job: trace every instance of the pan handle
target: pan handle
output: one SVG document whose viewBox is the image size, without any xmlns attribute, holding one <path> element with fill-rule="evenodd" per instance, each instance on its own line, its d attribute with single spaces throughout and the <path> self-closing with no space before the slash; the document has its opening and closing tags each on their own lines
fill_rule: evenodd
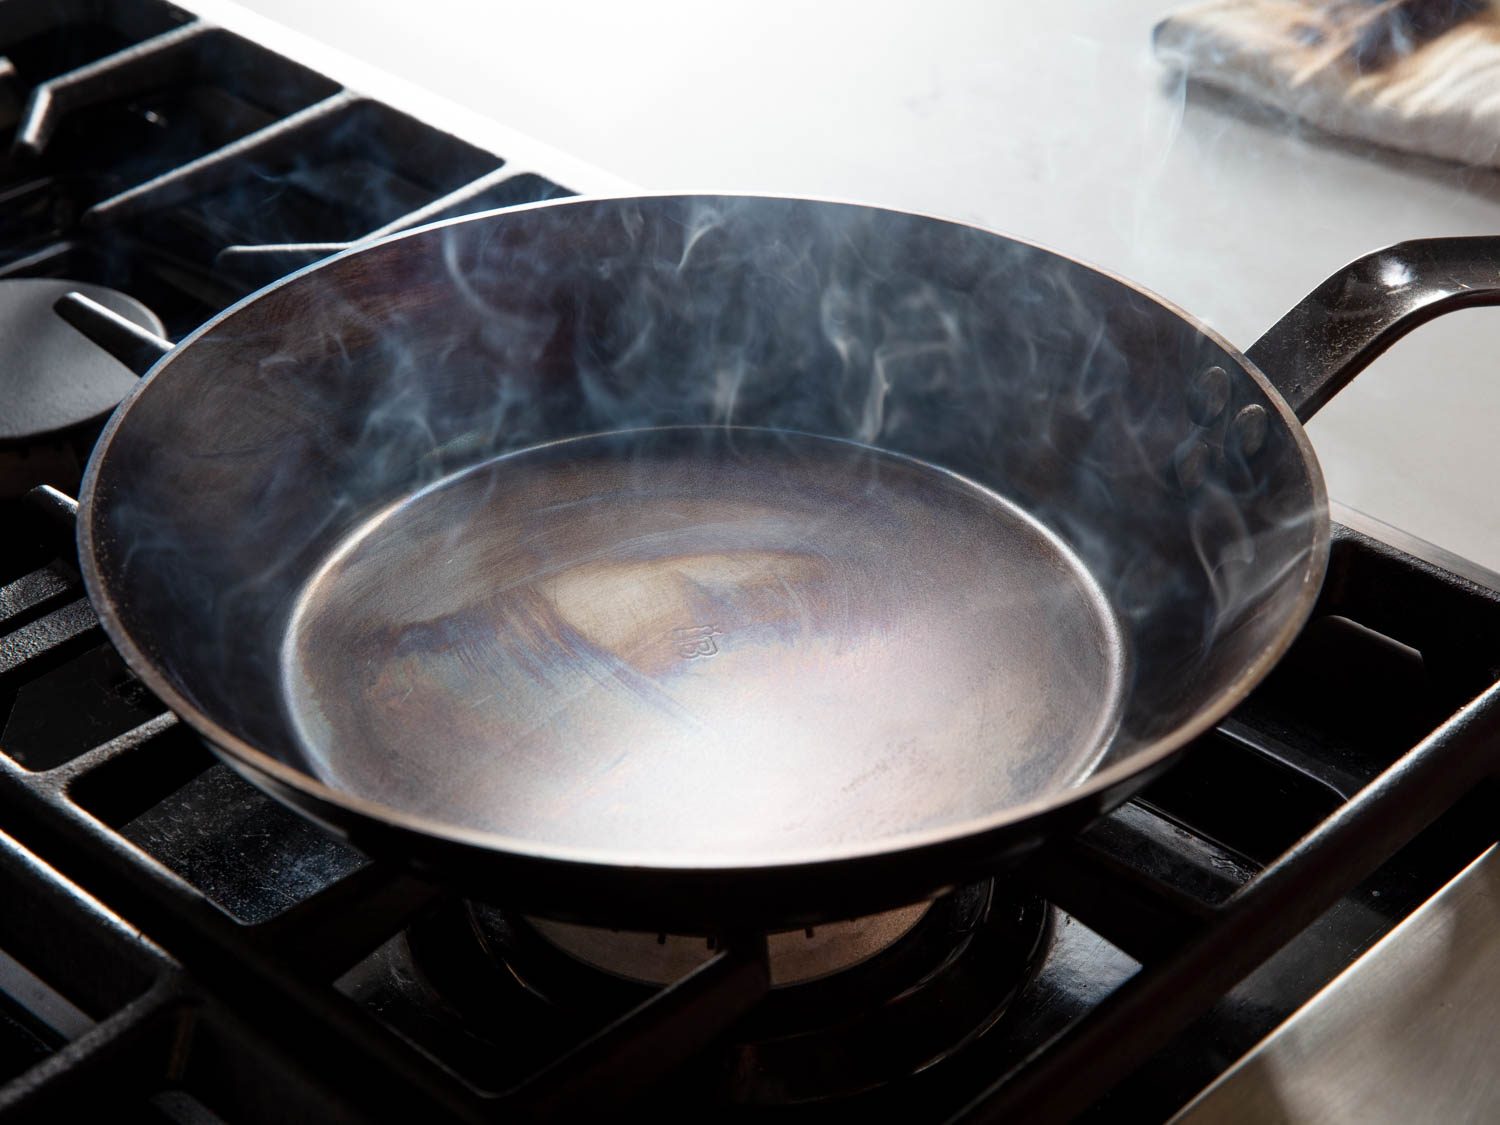
<svg viewBox="0 0 1500 1125">
<path fill-rule="evenodd" d="M 1465 307 L 1500 304 L 1500 236 L 1477 236 L 1415 240 L 1396 244 L 1357 259 L 1320 285 L 1277 322 L 1247 352 L 1248 357 L 1268 378 L 1302 421 L 1306 421 L 1376 357 L 1413 328 L 1440 315 Z"/>
</svg>

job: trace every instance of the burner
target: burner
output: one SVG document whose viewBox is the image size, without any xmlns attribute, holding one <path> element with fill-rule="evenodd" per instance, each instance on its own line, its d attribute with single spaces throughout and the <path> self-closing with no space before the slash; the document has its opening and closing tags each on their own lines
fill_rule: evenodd
<svg viewBox="0 0 1500 1125">
<path fill-rule="evenodd" d="M 55 279 L 13 279 L 0 281 L 0 403 L 0 495 L 15 496 L 38 483 L 49 483 L 68 489 L 75 487 L 94 436 L 91 432 L 79 442 L 75 429 L 102 419 L 135 385 L 136 375 L 65 322 L 53 310 L 53 303 L 66 292 L 80 292 L 159 336 L 165 332 L 159 319 L 136 299 L 102 286 Z"/>
<path fill-rule="evenodd" d="M 924 903 L 867 917 L 771 935 L 767 939 L 772 987 L 782 987 L 809 982 L 840 972 L 868 960 L 906 935 L 929 912 L 930 904 Z M 554 946 L 584 963 L 628 980 L 655 985 L 668 985 L 712 958 L 717 945 L 709 938 L 609 930 L 528 917 L 527 923 Z"/>
<path fill-rule="evenodd" d="M 726 1035 L 705 1049 L 709 1061 L 662 1095 L 752 1107 L 825 1102 L 849 1098 L 907 1078 L 956 1052 L 991 1027 L 1032 974 L 1045 949 L 1051 911 L 1040 901 L 985 882 L 932 902 L 863 918 L 770 937 L 774 990 Z M 525 1043 L 538 1052 L 557 1052 L 647 998 L 663 981 L 679 977 L 713 954 L 707 939 L 626 933 L 530 919 L 481 903 L 451 904 L 411 928 L 406 941 L 417 972 L 397 970 L 397 977 L 424 979 L 463 1024 L 465 1035 L 503 1045 L 508 1061 L 524 1065 L 525 1050 L 517 1054 L 516 1012 L 527 1011 Z"/>
<path fill-rule="evenodd" d="M 152 312 L 134 298 L 101 286 L 54 279 L 13 279 L 0 282 L 0 355 L 5 356 L 0 378 L 6 409 L 0 416 L 0 441 L 5 443 L 49 437 L 74 426 L 102 418 L 132 389 L 138 377 L 62 320 L 51 307 L 65 293 L 77 291 L 157 335 L 165 333 L 162 324 Z"/>
</svg>

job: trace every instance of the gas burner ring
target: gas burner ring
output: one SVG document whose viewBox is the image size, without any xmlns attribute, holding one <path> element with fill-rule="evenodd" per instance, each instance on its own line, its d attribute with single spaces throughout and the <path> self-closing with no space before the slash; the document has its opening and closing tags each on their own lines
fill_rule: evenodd
<svg viewBox="0 0 1500 1125">
<path fill-rule="evenodd" d="M 783 980 L 709 1050 L 720 1057 L 714 1065 L 692 1068 L 686 1083 L 707 1083 L 713 1088 L 680 1093 L 743 1106 L 841 1102 L 899 1082 L 953 1055 L 993 1027 L 1033 976 L 1050 946 L 1052 910 L 1038 898 L 989 881 L 960 889 L 937 900 L 844 923 L 772 936 L 772 943 L 783 944 Z M 693 953 L 683 972 L 710 952 L 708 938 L 623 934 L 605 929 L 540 922 L 487 904 L 451 901 L 407 932 L 407 946 L 418 976 L 475 1037 L 513 1035 L 507 1021 L 520 1009 L 531 1013 L 533 1037 L 564 1050 L 655 994 L 660 985 L 629 978 L 621 970 L 647 946 Z M 580 957 L 579 933 L 590 939 L 583 947 L 595 960 L 608 953 L 612 969 Z M 663 972 L 670 952 L 662 960 L 631 964 L 637 972 Z M 794 965 L 805 972 L 791 981 Z"/>
<path fill-rule="evenodd" d="M 932 908 L 926 902 L 874 915 L 769 935 L 767 940 L 772 988 L 784 988 L 828 977 L 869 960 L 907 935 Z M 529 926 L 558 949 L 585 964 L 630 981 L 663 987 L 712 959 L 719 944 L 712 938 L 613 930 L 536 918 L 524 919 Z"/>
</svg>

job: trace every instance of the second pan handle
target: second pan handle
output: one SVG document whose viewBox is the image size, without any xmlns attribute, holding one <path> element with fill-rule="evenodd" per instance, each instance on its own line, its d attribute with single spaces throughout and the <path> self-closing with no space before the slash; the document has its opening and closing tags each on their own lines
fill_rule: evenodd
<svg viewBox="0 0 1500 1125">
<path fill-rule="evenodd" d="M 1249 358 L 1270 380 L 1304 423 L 1370 362 L 1413 328 L 1444 313 L 1467 307 L 1500 304 L 1500 236 L 1477 236 L 1412 240 L 1362 256 L 1321 284 L 1270 328 L 1247 352 Z"/>
</svg>

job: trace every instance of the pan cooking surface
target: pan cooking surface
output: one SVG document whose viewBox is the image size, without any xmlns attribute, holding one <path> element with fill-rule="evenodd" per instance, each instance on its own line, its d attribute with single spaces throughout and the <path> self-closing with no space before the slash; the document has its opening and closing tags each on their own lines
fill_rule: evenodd
<svg viewBox="0 0 1500 1125">
<path fill-rule="evenodd" d="M 281 655 L 285 700 L 310 770 L 331 786 L 451 825 L 506 834 L 520 848 L 667 866 L 765 864 L 857 847 L 994 814 L 1082 780 L 1118 724 L 1125 654 L 1113 616 L 1097 586 L 1061 542 L 997 495 L 934 466 L 845 441 L 763 430 L 681 428 L 582 437 L 507 455 L 439 482 L 381 513 L 341 544 L 300 593 Z"/>
</svg>

